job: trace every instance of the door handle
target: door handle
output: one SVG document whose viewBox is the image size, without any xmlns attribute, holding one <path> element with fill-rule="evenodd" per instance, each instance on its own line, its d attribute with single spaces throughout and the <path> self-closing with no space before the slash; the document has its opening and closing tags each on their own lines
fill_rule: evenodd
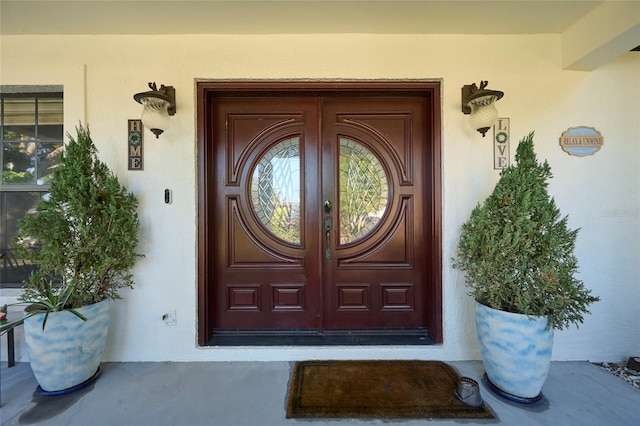
<svg viewBox="0 0 640 426">
<path fill-rule="evenodd" d="M 331 239 L 332 221 L 332 217 L 330 216 L 325 216 L 324 221 L 324 227 L 326 239 L 326 246 L 325 255 L 326 259 L 331 259 L 332 255 L 331 246 Z M 325 207 L 325 211 L 326 211 L 326 207 Z M 325 204 L 326 205 L 327 201 Z"/>
<path fill-rule="evenodd" d="M 331 201 L 327 200 L 325 200 L 323 204 L 324 213 L 326 214 L 330 214 L 332 209 L 332 205 Z"/>
<path fill-rule="evenodd" d="M 330 216 L 325 216 L 324 221 L 324 230 L 326 231 L 330 231 L 332 228 L 332 217 Z"/>
</svg>

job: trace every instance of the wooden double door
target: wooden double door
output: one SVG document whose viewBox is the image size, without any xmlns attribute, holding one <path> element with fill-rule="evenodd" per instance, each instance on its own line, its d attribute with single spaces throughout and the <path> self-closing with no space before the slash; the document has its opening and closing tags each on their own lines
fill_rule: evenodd
<svg viewBox="0 0 640 426">
<path fill-rule="evenodd" d="M 433 252 L 433 170 L 428 99 L 418 96 L 346 96 L 333 93 L 316 96 L 211 96 L 207 103 L 207 194 L 205 201 L 208 214 L 207 239 L 206 278 L 208 333 L 215 335 L 273 336 L 282 335 L 407 334 L 427 335 L 440 304 L 435 290 Z"/>
</svg>

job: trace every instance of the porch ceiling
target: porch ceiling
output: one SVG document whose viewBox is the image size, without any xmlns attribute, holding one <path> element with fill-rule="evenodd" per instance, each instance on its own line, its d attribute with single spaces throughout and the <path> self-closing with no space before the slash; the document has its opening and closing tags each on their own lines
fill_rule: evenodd
<svg viewBox="0 0 640 426">
<path fill-rule="evenodd" d="M 57 1 L 1 0 L 2 14 L 0 34 L 221 34 L 322 33 L 476 34 L 506 34 L 561 33 L 600 4 L 602 1 L 445 1 L 357 0 L 338 1 L 306 0 L 262 1 L 258 0 L 163 1 L 151 0 L 127 1 L 73 0 Z"/>
<path fill-rule="evenodd" d="M 611 59 L 640 45 L 640 2 L 520 0 L 503 1 L 369 0 L 226 0 L 110 0 L 52 0 L 46 1 L 0 0 L 0 35 L 7 35 L 158 34 L 322 34 L 359 33 L 388 34 L 559 34 L 579 44 L 588 39 L 587 53 L 583 52 L 584 46 L 568 48 L 578 50 L 562 53 L 572 59 L 564 67 L 573 69 L 591 69 Z M 612 18 L 618 28 L 602 28 L 602 18 Z M 597 58 L 591 58 L 585 66 L 585 55 L 595 54 Z M 621 17 L 628 22 L 621 26 L 617 24 Z M 574 61 L 583 65 L 571 68 Z"/>
</svg>

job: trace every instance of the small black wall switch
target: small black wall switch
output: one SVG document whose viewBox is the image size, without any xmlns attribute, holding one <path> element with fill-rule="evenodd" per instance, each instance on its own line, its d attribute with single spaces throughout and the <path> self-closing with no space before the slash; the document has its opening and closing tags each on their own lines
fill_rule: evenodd
<svg viewBox="0 0 640 426">
<path fill-rule="evenodd" d="M 164 200 L 166 204 L 171 204 L 172 200 L 171 191 L 170 189 L 165 189 L 164 194 Z"/>
</svg>

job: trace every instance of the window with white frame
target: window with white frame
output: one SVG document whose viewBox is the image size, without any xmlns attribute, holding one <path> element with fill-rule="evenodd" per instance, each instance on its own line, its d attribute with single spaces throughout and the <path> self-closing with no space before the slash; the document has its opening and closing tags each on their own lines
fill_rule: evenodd
<svg viewBox="0 0 640 426">
<path fill-rule="evenodd" d="M 54 170 L 60 163 L 60 155 L 63 149 L 63 88 L 60 84 L 52 86 L 0 86 L 0 163 L 2 167 L 0 173 L 0 288 L 22 288 L 22 283 L 36 267 L 23 258 L 16 249 L 16 238 L 19 220 L 34 209 L 40 199 L 47 196 Z"/>
</svg>

